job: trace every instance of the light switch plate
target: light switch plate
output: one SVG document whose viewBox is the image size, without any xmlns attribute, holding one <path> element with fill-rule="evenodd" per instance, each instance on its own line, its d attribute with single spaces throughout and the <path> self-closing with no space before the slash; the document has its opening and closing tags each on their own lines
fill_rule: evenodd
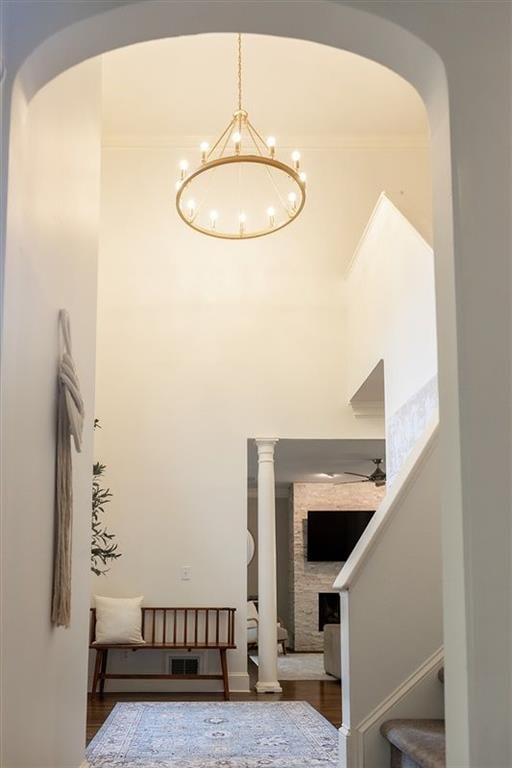
<svg viewBox="0 0 512 768">
<path fill-rule="evenodd" d="M 182 566 L 180 572 L 180 577 L 182 581 L 190 581 L 192 577 L 192 570 L 191 566 Z"/>
</svg>

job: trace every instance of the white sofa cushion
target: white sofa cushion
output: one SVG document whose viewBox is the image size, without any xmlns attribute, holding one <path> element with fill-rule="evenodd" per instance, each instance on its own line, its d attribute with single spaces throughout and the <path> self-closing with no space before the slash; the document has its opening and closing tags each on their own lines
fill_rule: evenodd
<svg viewBox="0 0 512 768">
<path fill-rule="evenodd" d="M 255 601 L 247 601 L 247 621 L 254 621 L 257 623 L 259 619 L 258 611 L 254 602 Z"/>
<path fill-rule="evenodd" d="M 141 644 L 145 642 L 141 634 L 142 616 L 141 606 L 143 597 L 127 598 L 114 598 L 99 596 L 95 596 L 96 620 L 95 642 L 99 644 Z"/>
</svg>

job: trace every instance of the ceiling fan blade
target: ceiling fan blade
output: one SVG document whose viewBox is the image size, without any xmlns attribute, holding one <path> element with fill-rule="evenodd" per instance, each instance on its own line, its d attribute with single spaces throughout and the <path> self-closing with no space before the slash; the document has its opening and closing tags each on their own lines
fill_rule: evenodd
<svg viewBox="0 0 512 768">
<path fill-rule="evenodd" d="M 334 485 L 356 484 L 362 483 L 365 483 L 372 482 L 367 478 L 365 479 L 358 480 L 352 481 L 343 481 L 335 482 Z M 366 476 L 360 476 L 364 478 Z M 344 474 L 348 474 L 350 473 L 346 473 Z"/>
<path fill-rule="evenodd" d="M 364 478 L 368 480 L 370 479 L 370 476 L 369 475 L 352 472 L 343 472 L 343 474 L 353 476 Z"/>
</svg>

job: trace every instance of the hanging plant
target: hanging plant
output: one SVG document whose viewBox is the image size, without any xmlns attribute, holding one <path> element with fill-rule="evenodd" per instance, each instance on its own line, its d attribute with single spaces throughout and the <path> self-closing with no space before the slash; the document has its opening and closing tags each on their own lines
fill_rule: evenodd
<svg viewBox="0 0 512 768">
<path fill-rule="evenodd" d="M 97 461 L 93 466 L 91 543 L 91 571 L 97 575 L 104 575 L 110 570 L 109 566 L 112 561 L 122 556 L 118 549 L 118 544 L 114 542 L 115 534 L 109 532 L 102 518 L 105 512 L 105 505 L 111 501 L 112 494 L 109 488 L 102 487 L 101 481 L 107 466 Z M 99 420 L 95 419 L 94 428 L 101 428 Z"/>
</svg>

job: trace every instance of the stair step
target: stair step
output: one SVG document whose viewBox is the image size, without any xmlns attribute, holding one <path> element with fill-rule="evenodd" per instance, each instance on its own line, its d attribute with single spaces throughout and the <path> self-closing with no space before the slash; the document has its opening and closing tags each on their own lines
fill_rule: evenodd
<svg viewBox="0 0 512 768">
<path fill-rule="evenodd" d="M 421 768 L 445 768 L 445 721 L 434 719 L 429 720 L 415 719 L 396 719 L 383 723 L 380 730 L 383 736 L 395 747 Z"/>
</svg>

